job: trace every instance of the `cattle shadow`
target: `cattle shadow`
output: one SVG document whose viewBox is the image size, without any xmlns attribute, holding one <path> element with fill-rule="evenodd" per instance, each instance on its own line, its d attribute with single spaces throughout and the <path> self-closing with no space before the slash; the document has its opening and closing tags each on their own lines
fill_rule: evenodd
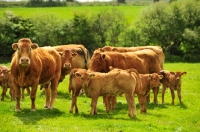
<svg viewBox="0 0 200 132">
<path fill-rule="evenodd" d="M 72 98 L 70 93 L 65 92 L 57 91 L 57 95 L 56 98 L 64 99 L 71 100 L 71 98 Z M 41 96 L 45 96 L 45 92 L 42 92 L 38 95 Z"/>
<path fill-rule="evenodd" d="M 136 117 L 134 118 L 132 118 L 128 117 L 127 112 L 125 113 L 120 113 L 125 115 L 123 116 L 125 117 L 116 117 L 116 114 L 112 113 L 107 114 L 106 112 L 104 113 L 99 113 L 95 115 L 90 115 L 90 113 L 82 113 L 73 115 L 76 117 L 79 116 L 83 118 L 85 118 L 89 120 L 105 119 L 109 119 L 113 120 L 111 119 L 116 120 L 124 120 L 131 121 L 129 120 L 138 121 L 142 121 L 140 119 Z"/>
<path fill-rule="evenodd" d="M 14 115 L 16 117 L 24 123 L 22 124 L 28 125 L 32 124 L 36 124 L 39 121 L 43 119 L 47 119 L 54 118 L 61 116 L 66 113 L 61 111 L 57 109 L 55 109 L 55 108 L 51 110 L 47 109 L 38 109 L 38 110 L 34 112 L 27 108 L 28 109 L 24 109 L 20 111 L 22 112 L 15 112 Z"/>
</svg>

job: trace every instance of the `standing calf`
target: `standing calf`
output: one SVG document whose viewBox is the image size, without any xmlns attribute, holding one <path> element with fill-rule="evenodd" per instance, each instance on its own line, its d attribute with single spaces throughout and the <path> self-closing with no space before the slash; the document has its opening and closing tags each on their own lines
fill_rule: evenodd
<svg viewBox="0 0 200 132">
<path fill-rule="evenodd" d="M 91 106 L 92 106 L 90 114 L 92 115 L 97 114 L 97 107 L 96 109 L 97 101 L 99 96 L 110 95 L 120 95 L 123 93 L 124 93 L 128 104 L 128 115 L 131 117 L 135 117 L 136 115 L 136 109 L 134 97 L 135 89 L 137 81 L 134 75 L 124 70 L 110 72 L 108 73 L 103 73 L 87 71 L 87 72 L 79 70 L 77 70 L 74 74 L 76 75 L 73 75 L 77 78 L 81 78 L 79 80 L 80 85 L 83 87 L 84 92 L 88 97 L 92 98 Z M 108 108 L 107 110 L 106 108 L 107 113 L 109 112 Z M 73 79 L 69 81 L 73 81 Z"/>
<path fill-rule="evenodd" d="M 172 105 L 174 105 L 174 103 L 175 95 L 174 90 L 177 90 L 179 100 L 180 104 L 182 103 L 181 96 L 181 76 L 186 74 L 188 72 L 171 72 L 166 70 L 162 70 L 161 73 L 163 75 L 163 79 L 161 80 L 162 86 L 163 84 L 162 91 L 162 103 L 164 103 L 164 96 L 166 89 L 166 88 L 170 88 L 172 100 Z"/>
</svg>

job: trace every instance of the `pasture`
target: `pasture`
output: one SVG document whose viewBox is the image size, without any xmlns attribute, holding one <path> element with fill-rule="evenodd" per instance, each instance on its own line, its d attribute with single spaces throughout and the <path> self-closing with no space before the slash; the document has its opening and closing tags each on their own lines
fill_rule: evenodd
<svg viewBox="0 0 200 132">
<path fill-rule="evenodd" d="M 28 18 L 32 18 L 30 17 L 35 15 L 42 14 L 53 14 L 57 16 L 61 19 L 64 20 L 71 18 L 73 18 L 74 14 L 75 13 L 79 13 L 83 12 L 89 14 L 95 14 L 101 11 L 112 10 L 117 10 L 121 11 L 130 23 L 137 17 L 146 6 L 72 6 L 68 7 L 56 7 L 50 8 L 52 7 L 30 8 L 0 8 L 0 17 L 7 11 L 11 11 L 16 15 L 23 16 L 21 17 Z"/>
<path fill-rule="evenodd" d="M 140 114 L 139 109 L 139 105 L 137 97 L 135 97 L 136 104 L 137 110 L 137 118 L 133 119 L 130 119 L 127 114 L 127 104 L 124 96 L 118 97 L 117 107 L 115 111 L 111 111 L 110 114 L 106 114 L 104 106 L 102 102 L 102 97 L 99 98 L 97 106 L 98 114 L 93 116 L 89 114 L 91 109 L 90 104 L 91 99 L 86 97 L 85 95 L 79 96 L 78 99 L 79 114 L 75 114 L 69 113 L 69 110 L 71 102 L 71 96 L 68 92 L 68 76 L 66 76 L 65 80 L 59 85 L 58 90 L 58 94 L 55 103 L 55 108 L 52 110 L 48 110 L 43 107 L 45 100 L 45 96 L 43 92 L 38 88 L 36 101 L 37 112 L 31 112 L 30 109 L 31 102 L 29 97 L 30 96 L 26 95 L 25 100 L 21 101 L 21 105 L 22 111 L 19 113 L 15 112 L 15 101 L 11 102 L 8 92 L 4 102 L 0 102 L 0 115 L 1 119 L 0 124 L 0 131 L 4 132 L 7 131 L 11 132 L 14 131 L 30 131 L 34 132 L 39 131 L 43 132 L 50 131 L 58 132 L 67 131 L 88 131 L 86 132 L 115 131 L 121 132 L 136 131 L 144 132 L 149 131 L 160 131 L 171 132 L 173 131 L 178 132 L 182 131 L 186 132 L 189 131 L 196 132 L 200 131 L 200 103 L 199 99 L 200 95 L 200 70 L 199 72 L 200 63 L 167 63 L 163 66 L 166 70 L 175 71 L 185 71 L 188 73 L 182 77 L 182 98 L 184 104 L 180 105 L 176 94 L 174 107 L 171 104 L 171 95 L 168 88 L 165 95 L 165 104 L 161 104 L 161 90 L 159 91 L 158 98 L 159 103 L 157 104 L 149 103 L 147 106 L 147 114 Z M 5 65 L 10 66 L 10 63 L 5 63 L 0 65 Z M 152 101 L 152 92 L 151 94 L 151 103 Z"/>
</svg>

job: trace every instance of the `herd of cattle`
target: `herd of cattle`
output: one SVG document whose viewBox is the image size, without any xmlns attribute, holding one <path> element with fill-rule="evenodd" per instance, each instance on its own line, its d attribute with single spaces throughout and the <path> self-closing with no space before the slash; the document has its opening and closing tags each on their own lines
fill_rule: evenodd
<svg viewBox="0 0 200 132">
<path fill-rule="evenodd" d="M 60 81 L 61 83 L 67 74 L 69 74 L 69 92 L 72 92 L 72 99 L 70 111 L 72 113 L 75 106 L 75 112 L 78 113 L 77 98 L 80 94 L 81 91 L 92 99 L 91 104 L 91 115 L 97 114 L 97 102 L 99 96 L 103 96 L 103 100 L 105 104 L 107 114 L 112 108 L 114 111 L 117 100 L 117 95 L 121 95 L 124 94 L 128 105 L 128 114 L 131 118 L 136 116 L 136 108 L 134 96 L 137 95 L 140 106 L 140 113 L 146 113 L 146 103 L 150 102 L 150 90 L 153 89 L 154 99 L 154 103 L 157 103 L 157 97 L 159 90 L 160 84 L 162 84 L 162 103 L 164 103 L 164 96 L 166 88 L 170 88 L 172 99 L 172 106 L 174 102 L 175 95 L 174 91 L 177 90 L 179 101 L 181 104 L 181 76 L 187 73 L 185 72 L 171 72 L 163 69 L 165 56 L 161 47 L 157 46 L 122 47 L 116 47 L 106 46 L 95 50 L 90 59 L 90 55 L 88 51 L 83 45 L 77 44 L 62 45 L 51 47 L 39 47 L 36 43 L 32 43 L 29 38 L 22 38 L 16 43 L 12 44 L 12 47 L 15 51 L 12 57 L 10 69 L 5 66 L 0 66 L 0 84 L 2 88 L 2 94 L 1 101 L 3 101 L 8 87 L 10 90 L 11 100 L 16 100 L 16 111 L 21 111 L 20 100 L 24 98 L 24 90 L 26 89 L 30 95 L 31 103 L 31 110 L 34 111 L 36 110 L 35 102 L 38 86 L 45 90 L 46 98 L 44 107 L 46 108 L 53 109 L 55 100 Z"/>
</svg>

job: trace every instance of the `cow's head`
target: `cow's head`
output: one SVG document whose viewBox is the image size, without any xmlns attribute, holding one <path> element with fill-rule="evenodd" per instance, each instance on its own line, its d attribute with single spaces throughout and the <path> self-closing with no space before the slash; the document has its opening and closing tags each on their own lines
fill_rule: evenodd
<svg viewBox="0 0 200 132">
<path fill-rule="evenodd" d="M 72 68 L 72 64 L 71 66 L 72 62 L 73 57 L 74 57 L 78 55 L 76 52 L 72 52 L 71 50 L 66 50 L 60 53 L 62 57 L 62 67 L 65 69 L 71 69 Z"/>
<path fill-rule="evenodd" d="M 106 65 L 107 67 L 106 60 L 106 54 L 98 52 L 95 52 L 92 57 L 90 63 L 90 67 L 88 68 L 92 71 L 99 72 L 108 72 L 109 69 L 107 69 Z"/>
<path fill-rule="evenodd" d="M 38 45 L 34 43 L 33 44 L 29 38 L 24 38 L 22 39 L 21 39 L 17 42 L 19 43 L 13 43 L 12 46 L 13 49 L 17 51 L 16 52 L 15 54 L 17 54 L 19 61 L 19 65 L 24 66 L 29 66 L 31 62 L 30 61 L 32 50 L 36 49 L 37 47 L 38 49 Z"/>
<path fill-rule="evenodd" d="M 10 70 L 6 68 L 1 68 L 0 71 L 0 77 L 2 80 L 6 79 L 8 75 L 10 72 Z"/>
<path fill-rule="evenodd" d="M 151 88 L 155 87 L 159 87 L 161 85 L 160 81 L 163 77 L 163 75 L 160 75 L 156 73 L 153 73 L 149 75 L 150 80 L 150 84 Z"/>
</svg>

